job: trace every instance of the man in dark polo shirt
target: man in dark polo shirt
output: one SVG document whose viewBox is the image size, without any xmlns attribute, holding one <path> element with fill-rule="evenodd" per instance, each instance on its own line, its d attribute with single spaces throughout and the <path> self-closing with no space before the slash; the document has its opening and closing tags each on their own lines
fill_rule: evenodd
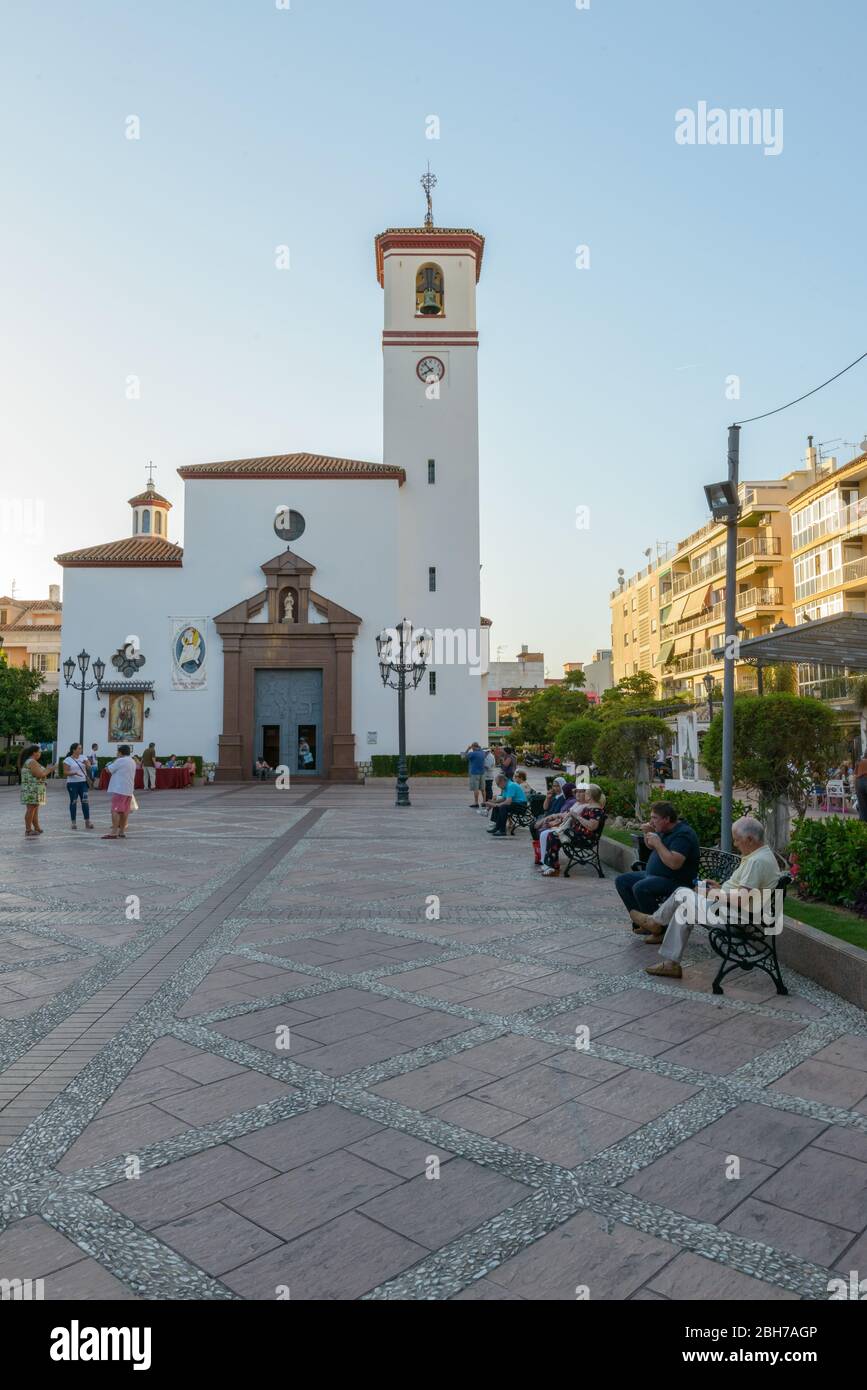
<svg viewBox="0 0 867 1390">
<path fill-rule="evenodd" d="M 624 873 L 616 877 L 615 886 L 628 911 L 651 913 L 679 887 L 693 886 L 698 871 L 700 848 L 696 832 L 684 821 L 679 819 L 672 803 L 661 801 L 652 806 L 649 823 L 643 827 L 645 843 L 651 852 L 644 871 Z"/>
</svg>

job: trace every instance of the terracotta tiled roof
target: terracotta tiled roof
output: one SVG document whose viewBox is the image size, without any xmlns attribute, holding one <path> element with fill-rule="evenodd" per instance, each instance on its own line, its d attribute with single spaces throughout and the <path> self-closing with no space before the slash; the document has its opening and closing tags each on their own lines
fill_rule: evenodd
<svg viewBox="0 0 867 1390">
<path fill-rule="evenodd" d="M 62 602 L 51 600 L 40 600 L 30 601 L 8 596 L 0 596 L 0 604 L 12 606 L 28 610 L 53 611 L 62 611 Z"/>
<path fill-rule="evenodd" d="M 384 257 L 388 250 L 422 251 L 426 255 L 429 249 L 452 247 L 456 251 L 466 250 L 476 258 L 476 281 L 480 278 L 485 242 L 485 238 L 471 228 L 448 228 L 423 226 L 412 228 L 390 228 L 376 237 L 375 243 L 377 275 L 380 285 L 384 285 Z"/>
<path fill-rule="evenodd" d="M 132 506 L 154 504 L 160 505 L 168 509 L 172 508 L 172 504 L 165 498 L 155 491 L 150 491 L 146 490 L 129 500 L 129 505 Z"/>
<path fill-rule="evenodd" d="M 183 479 L 208 478 L 282 478 L 286 477 L 395 479 L 402 484 L 405 480 L 405 472 L 402 468 L 350 459 L 345 459 L 306 453 L 296 453 L 283 455 L 244 459 L 185 466 L 176 470 Z"/>
<path fill-rule="evenodd" d="M 58 623 L 30 623 L 20 620 L 14 623 L 4 625 L 2 630 L 6 632 L 15 631 L 21 631 L 29 633 L 50 632 L 61 631 L 62 624 Z"/>
<path fill-rule="evenodd" d="M 65 553 L 55 556 L 55 561 L 63 567 L 98 567 L 181 566 L 183 552 L 182 548 L 162 538 L 153 536 L 133 536 L 109 543 Z"/>
</svg>

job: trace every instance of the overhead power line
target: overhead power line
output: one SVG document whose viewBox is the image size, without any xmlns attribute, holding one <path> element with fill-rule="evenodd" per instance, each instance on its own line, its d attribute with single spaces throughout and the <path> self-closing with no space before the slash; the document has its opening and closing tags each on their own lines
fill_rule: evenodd
<svg viewBox="0 0 867 1390">
<path fill-rule="evenodd" d="M 843 375 L 867 357 L 867 351 L 851 363 L 819 386 L 790 402 L 775 409 L 747 419 L 735 422 L 738 425 L 744 425 L 779 413 L 797 404 L 820 391 Z"/>
</svg>

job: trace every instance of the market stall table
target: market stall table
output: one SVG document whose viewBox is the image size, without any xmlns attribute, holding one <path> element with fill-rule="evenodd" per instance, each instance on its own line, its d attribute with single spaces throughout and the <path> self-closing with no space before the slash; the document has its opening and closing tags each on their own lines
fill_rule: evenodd
<svg viewBox="0 0 867 1390">
<path fill-rule="evenodd" d="M 156 790 L 188 788 L 192 783 L 192 773 L 186 766 L 177 768 L 156 768 Z M 111 778 L 107 768 L 103 768 L 99 780 L 99 790 L 103 791 L 107 790 Z M 144 790 L 144 780 L 142 768 L 138 766 L 135 777 L 135 790 Z"/>
</svg>

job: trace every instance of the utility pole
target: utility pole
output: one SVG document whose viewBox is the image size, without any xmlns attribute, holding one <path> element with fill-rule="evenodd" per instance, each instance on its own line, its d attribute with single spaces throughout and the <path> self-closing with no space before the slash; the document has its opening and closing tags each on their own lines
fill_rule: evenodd
<svg viewBox="0 0 867 1390">
<path fill-rule="evenodd" d="M 726 580 L 723 703 L 721 800 L 721 849 L 728 852 L 732 851 L 732 833 L 735 665 L 739 644 L 736 613 L 738 508 L 733 506 L 726 522 Z M 739 426 L 733 424 L 728 431 L 728 478 L 736 500 L 739 478 Z"/>
</svg>

